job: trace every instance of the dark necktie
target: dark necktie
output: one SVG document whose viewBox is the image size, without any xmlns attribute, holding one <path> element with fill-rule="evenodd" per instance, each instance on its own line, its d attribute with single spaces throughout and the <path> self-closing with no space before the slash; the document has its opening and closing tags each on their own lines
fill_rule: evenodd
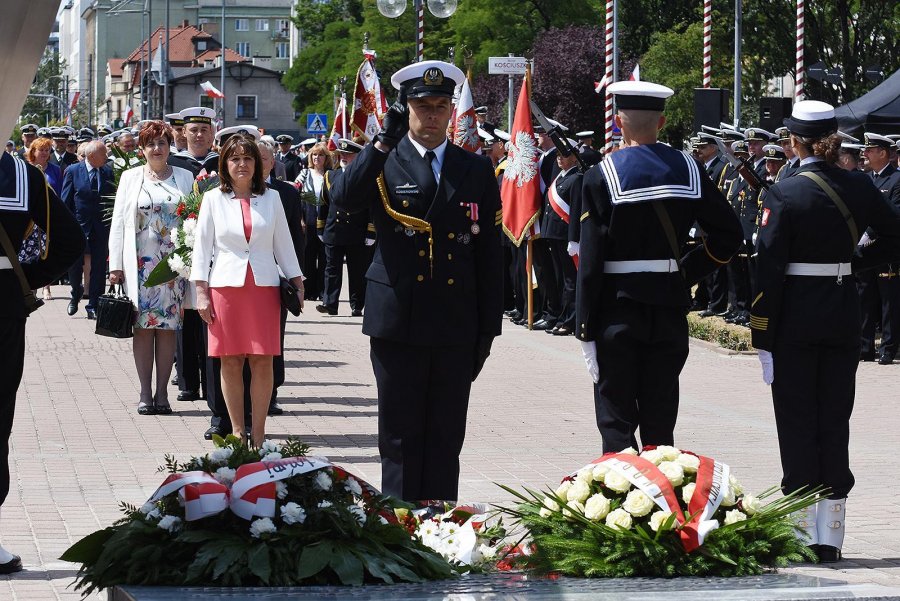
<svg viewBox="0 0 900 601">
<path fill-rule="evenodd" d="M 90 173 L 90 180 L 91 190 L 95 192 L 99 192 L 98 178 L 98 174 L 97 169 L 93 169 Z"/>
<path fill-rule="evenodd" d="M 435 184 L 437 184 L 437 179 L 434 175 L 433 163 L 436 158 L 435 152 L 431 150 L 426 150 L 424 157 L 427 164 L 430 172 L 434 178 Z"/>
</svg>

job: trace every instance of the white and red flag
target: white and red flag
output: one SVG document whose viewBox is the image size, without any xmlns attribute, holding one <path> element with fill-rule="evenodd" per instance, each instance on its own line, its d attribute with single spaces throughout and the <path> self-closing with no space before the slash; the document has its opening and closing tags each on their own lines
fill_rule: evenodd
<svg viewBox="0 0 900 601">
<path fill-rule="evenodd" d="M 129 103 L 126 107 L 126 112 L 124 120 L 125 125 L 129 125 L 134 117 L 134 112 L 132 107 Z"/>
<path fill-rule="evenodd" d="M 223 99 L 225 98 L 224 94 L 208 81 L 200 83 L 201 90 L 202 89 L 208 97 L 213 98 Z"/>
<path fill-rule="evenodd" d="M 338 104 L 335 117 L 333 121 L 333 127 L 327 142 L 327 146 L 328 150 L 333 152 L 337 149 L 339 138 L 347 138 L 346 105 L 346 99 L 342 96 Z"/>
<path fill-rule="evenodd" d="M 604 74 L 603 78 L 599 82 L 595 82 L 594 89 L 595 93 L 600 94 L 602 93 L 608 82 L 607 80 L 607 76 Z"/>
<path fill-rule="evenodd" d="M 640 73 L 639 64 L 636 64 L 634 68 L 630 78 L 628 79 L 631 81 L 640 81 Z"/>
<path fill-rule="evenodd" d="M 72 118 L 72 113 L 75 109 L 81 93 L 80 91 L 72 91 L 69 95 L 69 110 L 66 121 L 66 125 L 71 126 L 73 125 Z"/>
<path fill-rule="evenodd" d="M 454 112 L 452 125 L 453 135 L 452 140 L 454 144 L 477 154 L 481 154 L 481 146 L 477 128 L 477 123 L 471 89 L 467 78 L 460 86 L 458 100 Z"/>
<path fill-rule="evenodd" d="M 535 223 L 541 207 L 539 164 L 540 153 L 536 145 L 532 123 L 532 117 L 526 78 L 523 82 L 517 105 L 508 148 L 508 160 L 501 188 L 503 230 L 517 247 L 521 244 L 529 228 Z"/>
<path fill-rule="evenodd" d="M 382 92 L 377 73 L 374 66 L 375 54 L 373 50 L 364 50 L 365 58 L 358 69 L 355 88 L 351 128 L 356 133 L 365 137 L 367 141 L 372 139 L 380 131 L 382 119 L 388 108 L 387 102 Z"/>
</svg>

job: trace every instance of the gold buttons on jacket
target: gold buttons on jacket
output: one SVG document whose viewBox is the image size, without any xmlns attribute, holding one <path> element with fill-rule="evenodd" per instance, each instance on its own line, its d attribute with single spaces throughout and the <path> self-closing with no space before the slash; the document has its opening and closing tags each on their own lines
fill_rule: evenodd
<svg viewBox="0 0 900 601">
<path fill-rule="evenodd" d="M 403 200 L 402 202 L 402 206 L 404 207 L 408 207 L 409 205 L 409 201 L 407 200 Z"/>
<path fill-rule="evenodd" d="M 422 282 L 424 280 L 424 276 L 420 274 L 420 275 L 417 276 L 417 281 Z"/>
<path fill-rule="evenodd" d="M 451 233 L 448 234 L 448 238 L 452 240 L 453 239 L 455 238 L 455 234 L 451 232 Z"/>
<path fill-rule="evenodd" d="M 453 278 L 449 278 L 447 282 L 449 286 L 454 284 L 454 280 Z"/>
<path fill-rule="evenodd" d="M 426 253 L 425 254 L 425 250 L 420 250 L 419 249 L 418 254 L 420 257 L 424 257 Z"/>
<path fill-rule="evenodd" d="M 448 260 L 452 260 L 453 257 L 451 253 L 447 253 L 449 254 L 447 256 Z"/>
</svg>

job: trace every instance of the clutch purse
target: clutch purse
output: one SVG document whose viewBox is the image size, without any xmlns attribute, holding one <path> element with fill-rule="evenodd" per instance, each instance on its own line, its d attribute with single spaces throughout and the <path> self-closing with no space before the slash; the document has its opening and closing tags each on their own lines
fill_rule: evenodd
<svg viewBox="0 0 900 601">
<path fill-rule="evenodd" d="M 281 276 L 280 281 L 280 289 L 281 303 L 284 308 L 294 316 L 299 316 L 302 312 L 300 300 L 297 295 L 298 291 L 297 287 L 289 280 Z"/>
</svg>

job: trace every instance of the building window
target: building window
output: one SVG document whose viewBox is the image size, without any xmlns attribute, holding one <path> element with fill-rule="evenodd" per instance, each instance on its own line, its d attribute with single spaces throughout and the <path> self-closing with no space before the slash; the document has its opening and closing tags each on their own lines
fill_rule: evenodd
<svg viewBox="0 0 900 601">
<path fill-rule="evenodd" d="M 205 40 L 198 40 L 197 43 L 197 50 L 199 51 L 203 51 L 207 50 L 207 41 Z"/>
<path fill-rule="evenodd" d="M 235 31 L 249 31 L 249 19 L 244 18 L 242 19 L 235 19 Z"/>
<path fill-rule="evenodd" d="M 289 42 L 279 42 L 275 44 L 275 59 L 285 59 L 289 58 Z"/>
<path fill-rule="evenodd" d="M 246 58 L 250 58 L 251 54 L 251 46 L 249 42 L 237 42 L 235 45 L 235 51 L 242 56 Z"/>
<path fill-rule="evenodd" d="M 256 19 L 255 27 L 256 31 L 269 31 L 269 19 Z"/>
<path fill-rule="evenodd" d="M 207 108 L 214 109 L 214 99 L 204 94 L 199 96 L 199 100 L 197 106 L 205 107 Z"/>
<path fill-rule="evenodd" d="M 257 96 L 238 95 L 236 98 L 236 119 L 257 119 Z"/>
<path fill-rule="evenodd" d="M 290 28 L 290 19 L 277 19 L 277 30 L 280 34 L 284 36 L 288 36 Z"/>
</svg>

